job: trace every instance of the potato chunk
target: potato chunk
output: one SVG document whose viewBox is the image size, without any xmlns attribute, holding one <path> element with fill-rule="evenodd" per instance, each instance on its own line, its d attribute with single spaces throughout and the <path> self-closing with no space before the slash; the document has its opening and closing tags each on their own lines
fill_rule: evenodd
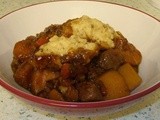
<svg viewBox="0 0 160 120">
<path fill-rule="evenodd" d="M 127 63 L 123 65 L 118 69 L 120 70 L 118 70 L 121 75 L 123 76 L 126 83 L 128 87 L 131 91 L 133 90 L 141 84 L 142 80 L 140 76 L 138 74 L 133 68 L 130 64 Z"/>
<path fill-rule="evenodd" d="M 125 82 L 123 77 L 116 71 L 114 70 L 110 70 L 112 71 L 109 71 L 105 73 L 101 76 L 100 76 L 99 80 L 100 79 L 106 88 L 107 93 L 106 98 L 107 99 L 113 99 L 122 97 L 126 96 L 130 94 L 130 89 L 129 91 L 128 87 Z"/>
</svg>

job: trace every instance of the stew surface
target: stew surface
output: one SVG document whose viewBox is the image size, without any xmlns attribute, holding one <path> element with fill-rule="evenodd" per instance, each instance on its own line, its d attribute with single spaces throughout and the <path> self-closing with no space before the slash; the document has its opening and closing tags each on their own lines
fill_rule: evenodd
<svg viewBox="0 0 160 120">
<path fill-rule="evenodd" d="M 138 74 L 138 67 L 141 62 L 142 57 L 140 51 L 123 36 L 120 32 L 116 31 L 108 25 L 103 23 L 99 20 L 90 18 L 87 16 L 83 16 L 80 18 L 73 19 L 61 24 L 51 25 L 36 35 L 27 37 L 27 38 L 16 43 L 13 50 L 13 60 L 11 66 L 14 74 L 13 76 L 15 80 L 19 85 L 28 90 L 33 94 L 44 98 L 62 101 L 82 102 L 99 101 L 118 98 L 126 96 L 130 94 L 134 89 L 140 85 L 142 80 Z"/>
</svg>

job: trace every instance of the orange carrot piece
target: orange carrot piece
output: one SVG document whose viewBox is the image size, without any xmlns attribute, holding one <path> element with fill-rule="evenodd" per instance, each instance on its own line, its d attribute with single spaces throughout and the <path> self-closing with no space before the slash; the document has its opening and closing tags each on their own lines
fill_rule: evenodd
<svg viewBox="0 0 160 120">
<path fill-rule="evenodd" d="M 61 71 L 61 75 L 63 79 L 66 79 L 70 76 L 71 72 L 71 65 L 68 63 L 64 63 L 62 66 Z"/>
<path fill-rule="evenodd" d="M 39 38 L 36 42 L 37 45 L 40 46 L 48 42 L 48 39 L 44 36 L 43 36 Z"/>
</svg>

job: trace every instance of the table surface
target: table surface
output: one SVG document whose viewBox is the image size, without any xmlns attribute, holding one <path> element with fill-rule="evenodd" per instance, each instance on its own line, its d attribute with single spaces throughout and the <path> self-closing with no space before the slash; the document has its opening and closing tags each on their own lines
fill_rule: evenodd
<svg viewBox="0 0 160 120">
<path fill-rule="evenodd" d="M 45 111 L 42 109 L 36 108 L 32 106 L 31 106 L 15 97 L 1 86 L 0 87 L 0 119 L 3 120 L 104 120 L 108 119 L 123 120 L 129 119 L 130 120 L 134 120 L 138 119 L 143 120 L 159 120 L 160 114 L 160 88 L 155 91 L 143 97 L 134 105 L 130 108 L 119 111 L 112 114 L 93 117 L 75 117 L 59 115 Z M 116 3 L 132 7 L 145 12 L 157 18 L 158 19 L 160 19 L 160 10 L 150 5 L 147 1 L 143 0 L 102 0 L 104 1 Z M 10 12 L 20 8 L 23 7 L 43 2 L 50 1 L 54 1 L 52 0 L 0 0 L 0 17 L 1 17 Z"/>
</svg>

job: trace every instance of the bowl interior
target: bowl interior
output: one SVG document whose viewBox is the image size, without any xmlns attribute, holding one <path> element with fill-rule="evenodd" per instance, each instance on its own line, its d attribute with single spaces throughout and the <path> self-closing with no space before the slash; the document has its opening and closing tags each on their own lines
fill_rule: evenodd
<svg viewBox="0 0 160 120">
<path fill-rule="evenodd" d="M 44 28 L 52 24 L 60 24 L 64 22 L 69 19 L 80 17 L 83 15 L 87 15 L 98 19 L 105 23 L 107 23 L 111 26 L 116 30 L 121 32 L 128 40 L 128 41 L 132 43 L 141 51 L 143 59 L 139 71 L 141 76 L 144 82 L 135 90 L 134 90 L 132 94 L 140 92 L 145 90 L 151 87 L 160 82 L 160 49 L 159 44 L 160 46 L 160 25 L 159 21 L 150 16 L 143 13 L 139 11 L 134 10 L 130 8 L 118 5 L 100 2 L 82 1 L 61 1 L 59 2 L 52 2 L 28 7 L 14 12 L 0 19 L 0 42 L 1 40 L 0 47 L 0 76 L 4 81 L 10 85 L 23 91 L 28 92 L 14 82 L 16 81 L 13 80 L 11 67 L 10 67 L 12 59 L 12 53 L 14 45 L 17 41 L 24 39 L 30 35 L 35 35 L 40 32 L 44 30 Z"/>
</svg>

